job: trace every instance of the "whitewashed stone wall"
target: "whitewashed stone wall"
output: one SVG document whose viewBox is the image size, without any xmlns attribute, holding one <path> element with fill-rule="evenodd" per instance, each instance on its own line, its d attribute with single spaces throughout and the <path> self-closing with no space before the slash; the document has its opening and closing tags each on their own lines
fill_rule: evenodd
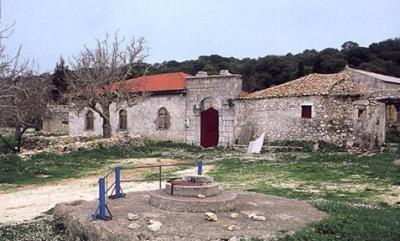
<svg viewBox="0 0 400 241">
<path fill-rule="evenodd" d="M 70 109 L 69 116 L 69 135 L 72 136 L 101 136 L 103 132 L 102 127 L 102 119 L 99 115 L 99 114 L 93 111 L 94 115 L 94 126 L 93 130 L 86 130 L 85 127 L 85 116 L 89 108 L 86 108 L 82 110 L 78 112 L 79 111 L 71 111 Z"/>
<path fill-rule="evenodd" d="M 219 118 L 219 138 L 218 145 L 222 146 L 226 146 L 234 144 L 234 130 L 235 106 L 229 104 L 229 100 L 232 100 L 236 98 L 240 95 L 242 88 L 242 81 L 240 75 L 226 74 L 220 74 L 222 75 L 200 76 L 196 76 L 187 78 L 187 102 L 186 119 L 187 127 L 186 131 L 187 135 L 187 143 L 192 144 L 200 145 L 200 122 L 201 104 L 204 99 L 208 98 L 212 99 L 214 109 L 218 110 Z"/>
<path fill-rule="evenodd" d="M 122 104 L 120 105 L 112 104 L 110 107 L 111 120 L 113 133 L 121 132 L 123 130 L 119 130 L 119 111 L 123 109 L 127 110 L 128 120 L 127 127 L 127 132 L 144 136 L 158 140 L 170 140 L 180 142 L 185 142 L 186 139 L 185 130 L 186 98 L 184 93 L 179 94 L 154 95 L 147 97 L 136 105 L 132 106 Z M 85 130 L 85 116 L 87 108 L 79 113 L 75 112 L 70 112 L 69 116 L 70 128 L 70 136 L 89 136 L 102 135 L 102 119 L 95 111 L 95 123 L 93 131 Z M 166 108 L 170 116 L 170 128 L 167 130 L 157 130 L 156 126 L 157 112 L 162 107 Z"/>
</svg>

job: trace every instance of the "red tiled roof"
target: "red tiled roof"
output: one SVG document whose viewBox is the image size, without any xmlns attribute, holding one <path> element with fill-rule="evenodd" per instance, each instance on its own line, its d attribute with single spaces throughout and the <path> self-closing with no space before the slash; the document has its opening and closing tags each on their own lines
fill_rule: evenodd
<svg viewBox="0 0 400 241">
<path fill-rule="evenodd" d="M 175 91 L 179 91 L 186 90 L 186 79 L 184 78 L 192 76 L 183 72 L 177 72 L 175 73 L 169 73 L 143 76 L 132 79 L 125 80 L 123 83 L 124 88 L 132 92 L 156 92 Z M 118 82 L 112 86 L 111 90 L 114 91 L 118 88 Z"/>
</svg>

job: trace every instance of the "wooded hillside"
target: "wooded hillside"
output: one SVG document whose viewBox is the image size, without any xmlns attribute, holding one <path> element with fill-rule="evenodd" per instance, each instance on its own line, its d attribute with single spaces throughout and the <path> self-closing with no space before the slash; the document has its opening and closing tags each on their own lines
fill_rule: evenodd
<svg viewBox="0 0 400 241">
<path fill-rule="evenodd" d="M 283 56 L 273 55 L 268 55 L 257 59 L 251 58 L 240 59 L 232 57 L 223 57 L 218 55 L 202 56 L 195 60 L 191 60 L 179 62 L 174 60 L 151 64 L 143 63 L 135 65 L 127 78 L 131 78 L 147 74 L 153 74 L 182 71 L 193 75 L 201 70 L 206 71 L 210 74 L 216 74 L 222 69 L 227 69 L 232 73 L 237 73 L 242 75 L 243 81 L 243 89 L 250 92 L 266 88 L 275 85 L 281 84 L 311 73 L 336 73 L 343 69 L 347 64 L 352 67 L 383 74 L 400 77 L 400 38 L 393 38 L 378 43 L 374 43 L 366 47 L 361 47 L 357 43 L 350 41 L 344 43 L 340 49 L 330 48 L 326 48 L 320 51 L 307 49 L 301 53 L 295 54 L 289 53 Z M 57 65 L 54 75 L 54 82 L 57 87 L 65 88 L 62 84 L 60 86 L 60 75 L 64 71 L 64 63 Z"/>
</svg>

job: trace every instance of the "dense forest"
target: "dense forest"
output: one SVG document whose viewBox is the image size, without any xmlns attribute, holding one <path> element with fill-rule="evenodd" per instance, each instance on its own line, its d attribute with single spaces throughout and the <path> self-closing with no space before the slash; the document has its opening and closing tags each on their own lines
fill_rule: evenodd
<svg viewBox="0 0 400 241">
<path fill-rule="evenodd" d="M 335 73 L 341 71 L 347 65 L 352 67 L 374 72 L 393 76 L 400 77 L 400 38 L 393 38 L 377 43 L 373 43 L 367 47 L 363 47 L 352 41 L 344 42 L 340 49 L 330 48 L 326 48 L 320 51 L 314 50 L 305 50 L 301 53 L 295 54 L 289 53 L 283 56 L 273 55 L 269 55 L 255 59 L 251 58 L 238 59 L 233 57 L 223 57 L 218 55 L 202 56 L 195 60 L 189 60 L 180 62 L 173 60 L 160 63 L 151 64 L 143 63 L 133 67 L 128 78 L 140 76 L 145 73 L 152 74 L 182 71 L 193 75 L 201 70 L 206 71 L 210 74 L 216 74 L 222 69 L 227 69 L 232 73 L 236 73 L 242 75 L 243 81 L 243 89 L 250 92 L 266 88 L 275 85 L 281 84 L 311 73 Z M 59 61 L 53 74 L 53 83 L 56 88 L 55 92 L 66 90 L 66 86 L 63 79 L 63 74 L 68 70 L 63 60 Z"/>
</svg>

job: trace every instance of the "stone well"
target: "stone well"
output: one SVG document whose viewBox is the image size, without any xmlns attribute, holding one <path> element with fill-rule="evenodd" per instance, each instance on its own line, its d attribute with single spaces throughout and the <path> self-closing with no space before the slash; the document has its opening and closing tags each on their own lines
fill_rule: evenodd
<svg viewBox="0 0 400 241">
<path fill-rule="evenodd" d="M 149 193 L 150 197 L 149 201 L 150 205 L 166 210 L 180 212 L 186 212 L 227 211 L 233 210 L 235 207 L 235 199 L 237 198 L 237 194 L 230 192 L 225 192 L 221 191 L 218 183 L 214 181 L 212 177 L 201 175 L 188 175 L 181 178 L 168 180 L 166 184 L 166 188 L 164 189 L 152 191 Z"/>
</svg>

